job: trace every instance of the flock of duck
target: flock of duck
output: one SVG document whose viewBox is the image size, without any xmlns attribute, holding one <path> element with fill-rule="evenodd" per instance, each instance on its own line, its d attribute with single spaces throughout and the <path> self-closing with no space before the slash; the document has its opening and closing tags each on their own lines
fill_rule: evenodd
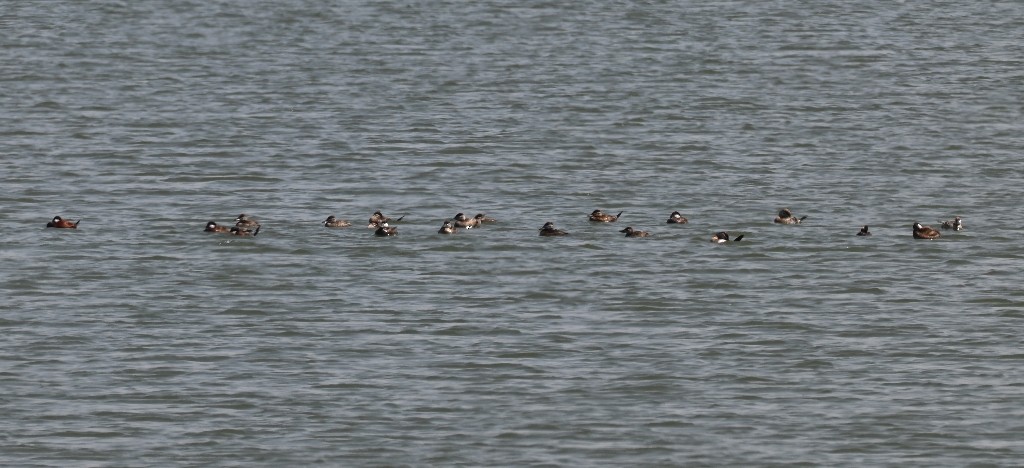
<svg viewBox="0 0 1024 468">
<path fill-rule="evenodd" d="M 259 234 L 261 225 L 257 220 L 243 213 L 236 218 L 233 226 L 229 227 L 221 225 L 214 221 L 207 222 L 204 231 L 246 237 L 254 237 Z M 440 234 L 454 234 L 464 229 L 470 229 L 498 221 L 481 213 L 471 218 L 460 212 L 450 219 L 445 220 L 438 232 Z M 404 216 L 393 219 L 384 215 L 378 209 L 369 219 L 367 227 L 375 230 L 374 234 L 380 237 L 397 236 L 398 229 L 388 223 L 401 221 Z M 939 230 L 915 222 L 912 227 L 912 234 L 915 239 L 936 239 L 941 235 Z M 796 217 L 789 208 L 784 208 L 779 211 L 773 223 L 780 224 L 801 224 L 808 216 Z M 614 215 L 608 214 L 596 208 L 587 218 L 592 222 L 610 223 L 618 221 L 623 212 Z M 73 222 L 56 215 L 45 227 L 76 230 L 81 220 Z M 553 222 L 546 222 L 539 230 L 539 236 L 567 236 L 569 232 L 556 228 Z M 728 232 L 720 231 L 713 234 L 710 240 L 715 243 L 737 242 L 743 240 L 744 234 L 731 238 Z M 337 218 L 331 214 L 321 224 L 328 228 L 344 228 L 352 226 L 351 222 Z M 959 231 L 964 229 L 961 217 L 957 216 L 950 220 L 941 221 L 940 228 Z M 618 232 L 625 233 L 625 237 L 649 237 L 651 233 L 628 226 Z M 670 224 L 685 224 L 689 221 L 678 211 L 673 211 L 666 222 Z M 856 235 L 861 236 L 870 236 L 869 226 L 864 225 Z"/>
</svg>

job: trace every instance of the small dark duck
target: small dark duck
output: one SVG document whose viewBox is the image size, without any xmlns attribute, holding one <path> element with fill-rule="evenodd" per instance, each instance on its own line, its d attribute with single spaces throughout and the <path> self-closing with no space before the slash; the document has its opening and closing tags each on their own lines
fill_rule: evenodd
<svg viewBox="0 0 1024 468">
<path fill-rule="evenodd" d="M 928 226 L 922 226 L 919 222 L 915 222 L 913 226 L 913 237 L 916 239 L 935 239 L 941 236 L 939 231 L 932 228 Z"/>
<path fill-rule="evenodd" d="M 605 214 L 601 209 L 595 209 L 589 216 L 589 220 L 595 222 L 614 222 L 618 220 L 622 213 L 620 211 L 617 215 L 613 215 Z"/>
<path fill-rule="evenodd" d="M 387 222 L 383 222 L 375 231 L 374 235 L 379 237 L 398 236 L 397 227 L 390 227 Z"/>
<path fill-rule="evenodd" d="M 243 213 L 235 219 L 236 223 L 235 226 L 242 228 L 250 228 L 259 227 L 260 223 L 255 219 Z"/>
<path fill-rule="evenodd" d="M 555 228 L 553 222 L 546 222 L 543 227 L 539 229 L 539 236 L 564 236 L 570 234 L 566 231 Z"/>
<path fill-rule="evenodd" d="M 683 217 L 679 211 L 673 211 L 667 221 L 668 224 L 684 224 L 688 223 L 687 218 Z"/>
<path fill-rule="evenodd" d="M 376 210 L 369 219 L 367 228 L 378 228 L 387 223 L 392 222 L 396 222 L 401 221 L 404 217 L 404 215 L 396 219 L 393 219 L 382 214 L 381 210 Z"/>
<path fill-rule="evenodd" d="M 470 229 L 478 226 L 482 223 L 478 219 L 474 218 L 468 218 L 465 214 L 460 212 L 455 215 L 453 219 L 454 226 L 458 228 L 466 229 Z"/>
<path fill-rule="evenodd" d="M 730 239 L 729 233 L 722 231 L 714 234 L 710 241 L 713 243 L 740 242 L 743 238 L 745 236 L 741 234 L 734 239 Z"/>
<path fill-rule="evenodd" d="M 208 221 L 205 227 L 204 232 L 225 233 L 229 233 L 231 229 L 227 227 L 218 225 L 215 221 Z"/>
<path fill-rule="evenodd" d="M 51 221 L 46 224 L 47 228 L 74 229 L 76 229 L 81 220 L 74 222 L 69 221 L 71 220 L 66 220 L 59 216 L 55 216 Z"/>
<path fill-rule="evenodd" d="M 337 228 L 348 227 L 352 225 L 350 221 L 338 219 L 333 215 L 329 215 L 322 223 L 325 227 L 332 228 Z"/>
<path fill-rule="evenodd" d="M 474 217 L 478 222 L 479 223 L 493 223 L 497 222 L 497 219 L 485 216 L 483 213 L 479 213 L 474 216 Z"/>
<path fill-rule="evenodd" d="M 631 227 L 627 227 L 619 231 L 625 233 L 625 237 L 649 237 L 650 233 L 646 231 L 635 230 L 635 229 Z"/>
<path fill-rule="evenodd" d="M 808 216 L 803 216 L 799 218 L 795 217 L 792 212 L 788 208 L 784 208 L 778 212 L 778 216 L 774 219 L 774 223 L 781 224 L 800 224 Z"/>
<path fill-rule="evenodd" d="M 452 220 L 446 220 L 441 227 L 438 232 L 440 234 L 454 234 L 458 232 L 458 228 L 453 224 Z"/>
<path fill-rule="evenodd" d="M 942 221 L 940 225 L 941 229 L 952 229 L 958 231 L 964 230 L 961 217 L 957 216 L 951 220 Z"/>
<path fill-rule="evenodd" d="M 870 236 L 873 234 L 869 231 L 869 227 L 868 225 L 864 225 L 856 235 L 859 236 Z"/>
<path fill-rule="evenodd" d="M 229 234 L 242 237 L 255 237 L 260 231 L 261 226 L 258 224 L 254 230 L 240 227 L 236 226 L 230 229 Z"/>
</svg>

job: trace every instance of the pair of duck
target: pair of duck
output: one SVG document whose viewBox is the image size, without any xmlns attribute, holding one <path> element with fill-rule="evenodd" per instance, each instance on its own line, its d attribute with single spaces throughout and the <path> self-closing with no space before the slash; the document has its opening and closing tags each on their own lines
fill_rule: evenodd
<svg viewBox="0 0 1024 468">
<path fill-rule="evenodd" d="M 223 233 L 244 237 L 255 237 L 260 231 L 261 225 L 257 220 L 243 213 L 236 217 L 234 226 L 230 227 L 222 226 L 212 220 L 207 222 L 204 232 Z"/>
<path fill-rule="evenodd" d="M 485 223 L 492 223 L 498 220 L 486 216 L 481 212 L 472 218 L 468 218 L 461 212 L 455 215 L 452 219 L 445 220 L 442 226 L 438 231 L 439 234 L 453 234 L 457 233 L 459 229 L 471 229 L 480 226 Z"/>
<path fill-rule="evenodd" d="M 935 239 L 941 236 L 939 231 L 929 226 L 924 226 L 918 222 L 914 222 L 912 230 L 913 228 L 912 234 L 915 239 Z M 950 229 L 960 231 L 964 229 L 962 220 L 958 215 L 951 220 L 941 221 L 940 228 L 945 230 Z"/>
</svg>

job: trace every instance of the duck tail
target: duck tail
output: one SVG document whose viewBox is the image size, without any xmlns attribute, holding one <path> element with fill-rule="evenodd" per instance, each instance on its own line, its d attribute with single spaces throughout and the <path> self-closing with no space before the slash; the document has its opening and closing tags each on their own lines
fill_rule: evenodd
<svg viewBox="0 0 1024 468">
<path fill-rule="evenodd" d="M 738 242 L 742 240 L 744 236 L 742 233 L 741 235 L 737 236 L 734 240 L 734 242 Z"/>
<path fill-rule="evenodd" d="M 808 216 L 806 215 L 799 218 L 800 222 L 801 221 L 805 220 Z"/>
<path fill-rule="evenodd" d="M 619 218 L 623 213 L 621 210 L 615 217 L 615 220 L 618 220 Z"/>
<path fill-rule="evenodd" d="M 260 232 L 261 226 L 262 225 L 257 225 L 257 226 L 254 232 L 253 233 L 253 237 L 255 237 Z"/>
<path fill-rule="evenodd" d="M 78 227 L 78 226 L 81 221 L 81 219 L 79 219 L 79 220 L 75 222 L 73 226 L 76 228 Z"/>
<path fill-rule="evenodd" d="M 404 215 L 394 220 L 396 222 L 400 221 L 406 216 Z"/>
</svg>

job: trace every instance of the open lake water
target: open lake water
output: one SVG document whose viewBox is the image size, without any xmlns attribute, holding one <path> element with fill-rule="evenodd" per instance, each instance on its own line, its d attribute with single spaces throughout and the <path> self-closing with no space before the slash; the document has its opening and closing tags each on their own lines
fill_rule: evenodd
<svg viewBox="0 0 1024 468">
<path fill-rule="evenodd" d="M 494 1 L 9 1 L 0 8 L 0 466 L 634 466 L 638 465 L 1011 466 L 1024 461 L 1024 209 L 1024 2 Z M 227 224 L 244 211 L 263 222 L 259 237 L 239 238 L 201 232 L 208 219 Z M 447 237 L 435 231 L 456 212 L 485 213 L 500 222 Z M 912 222 L 935 225 L 958 214 L 967 228 L 928 242 L 911 238 Z M 376 238 L 364 224 L 375 209 L 403 219 L 395 238 Z M 771 223 L 784 206 L 808 220 L 795 227 Z M 43 229 L 55 215 L 82 221 L 79 230 Z M 741 243 L 712 245 L 709 237 L 720 229 L 745 236 Z M 547 220 L 572 233 L 565 238 L 539 237 L 537 230 Z M 624 214 L 616 224 L 587 222 L 593 209 Z M 331 213 L 356 225 L 337 231 L 319 225 Z M 624 238 L 626 225 L 652 232 L 650 239 Z M 664 224 L 673 209 L 690 219 L 689 225 Z M 867 223 L 874 236 L 854 236 Z"/>
</svg>

